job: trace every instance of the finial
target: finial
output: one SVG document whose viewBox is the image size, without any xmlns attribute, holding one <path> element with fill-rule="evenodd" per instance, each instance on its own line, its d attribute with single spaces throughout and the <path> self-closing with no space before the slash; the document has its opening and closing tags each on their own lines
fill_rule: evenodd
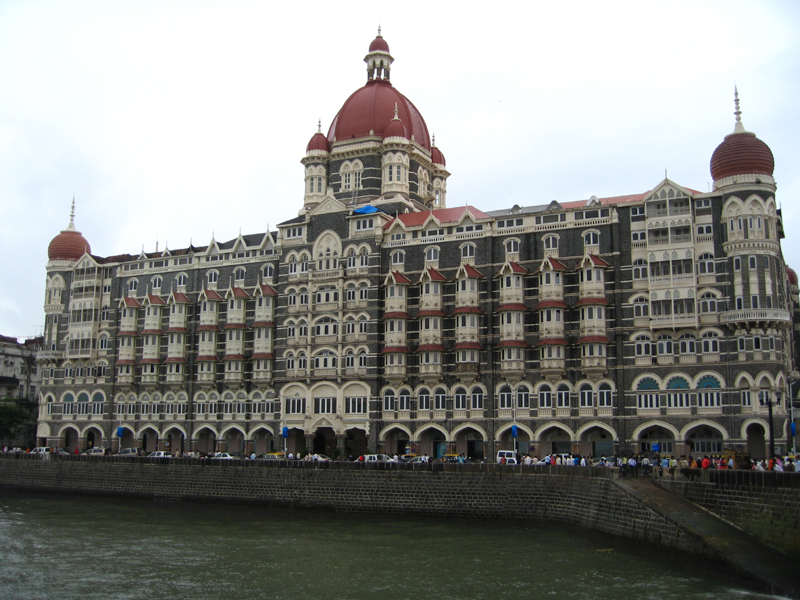
<svg viewBox="0 0 800 600">
<path fill-rule="evenodd" d="M 744 127 L 741 121 L 741 113 L 738 94 L 738 87 L 735 83 L 735 109 L 734 113 L 735 117 L 735 124 L 734 133 L 744 133 L 745 131 Z"/>
<path fill-rule="evenodd" d="M 432 139 L 432 146 L 435 146 L 436 145 L 435 138 L 435 134 L 433 134 Z"/>
<path fill-rule="evenodd" d="M 394 108 L 394 116 L 393 120 L 399 120 L 398 111 L 398 105 L 399 104 L 395 103 Z"/>
<path fill-rule="evenodd" d="M 70 220 L 70 225 L 74 225 L 75 207 L 75 194 L 73 194 L 73 198 L 71 207 Z"/>
<path fill-rule="evenodd" d="M 668 176 L 667 169 L 665 166 L 665 179 L 668 179 Z"/>
<path fill-rule="evenodd" d="M 377 35 L 379 36 L 377 37 L 381 37 L 381 27 L 380 23 L 379 23 Z"/>
<path fill-rule="evenodd" d="M 316 133 L 321 133 L 321 119 L 322 118 L 318 119 L 318 132 Z"/>
</svg>

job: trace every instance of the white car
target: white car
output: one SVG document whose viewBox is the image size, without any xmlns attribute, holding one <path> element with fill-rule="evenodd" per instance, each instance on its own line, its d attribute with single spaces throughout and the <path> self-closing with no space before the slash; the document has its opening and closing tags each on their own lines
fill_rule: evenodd
<svg viewBox="0 0 800 600">
<path fill-rule="evenodd" d="M 36 447 L 31 450 L 31 453 L 40 454 L 46 454 L 54 452 L 52 451 L 54 450 L 49 447 Z"/>
<path fill-rule="evenodd" d="M 171 458 L 172 456 L 171 452 L 165 451 L 155 451 L 148 455 L 148 458 Z"/>
<path fill-rule="evenodd" d="M 90 448 L 83 452 L 83 455 L 88 456 L 105 456 L 105 449 L 100 447 L 94 447 Z"/>
<path fill-rule="evenodd" d="M 211 456 L 212 459 L 219 460 L 233 460 L 237 458 L 231 454 L 227 452 L 217 452 L 212 458 Z"/>
</svg>

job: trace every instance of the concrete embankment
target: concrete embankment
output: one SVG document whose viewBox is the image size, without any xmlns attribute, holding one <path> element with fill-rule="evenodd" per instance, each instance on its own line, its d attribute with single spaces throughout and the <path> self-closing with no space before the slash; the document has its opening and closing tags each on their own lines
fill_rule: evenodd
<svg viewBox="0 0 800 600">
<path fill-rule="evenodd" d="M 752 535 L 745 538 L 751 549 L 734 562 L 728 559 L 732 542 L 719 532 L 737 529 L 702 509 L 690 521 L 686 519 L 688 500 L 661 488 L 657 497 L 616 479 L 616 469 L 568 467 L 531 467 L 485 464 L 439 464 L 415 465 L 265 461 L 235 461 L 60 457 L 38 460 L 31 456 L 0 456 L 0 486 L 24 490 L 194 502 L 232 501 L 313 508 L 326 508 L 344 512 L 401 513 L 442 516 L 539 520 L 561 522 L 603 532 L 654 543 L 734 564 L 747 570 L 754 579 L 765 582 L 759 571 L 765 546 Z M 769 582 L 784 592 L 800 598 L 800 590 L 784 580 Z M 768 554 L 779 573 L 792 562 L 783 554 Z M 718 523 L 712 537 L 700 527 L 702 520 Z M 794 491 L 794 511 L 800 510 L 800 488 L 786 488 Z M 748 556 L 752 557 L 751 566 L 741 566 Z"/>
</svg>

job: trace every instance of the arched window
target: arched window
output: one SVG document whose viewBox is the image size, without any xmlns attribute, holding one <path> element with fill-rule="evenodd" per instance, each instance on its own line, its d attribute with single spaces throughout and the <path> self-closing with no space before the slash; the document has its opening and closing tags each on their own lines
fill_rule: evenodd
<svg viewBox="0 0 800 600">
<path fill-rule="evenodd" d="M 470 258 L 475 257 L 475 246 L 472 244 L 467 244 L 461 247 L 461 258 Z"/>
<path fill-rule="evenodd" d="M 545 237 L 543 241 L 545 250 L 553 250 L 558 249 L 559 245 L 559 240 L 558 236 L 552 235 Z"/>
<path fill-rule="evenodd" d="M 178 287 L 185 287 L 187 283 L 187 279 L 188 279 L 186 274 L 182 273 L 178 275 L 176 279 L 176 283 Z"/>
<path fill-rule="evenodd" d="M 265 280 L 271 280 L 274 276 L 274 268 L 272 264 L 267 264 L 262 267 L 262 275 Z"/>
<path fill-rule="evenodd" d="M 650 338 L 644 335 L 640 335 L 635 338 L 635 350 L 636 356 L 652 356 L 651 343 Z"/>
<path fill-rule="evenodd" d="M 688 391 L 690 387 L 687 381 L 681 377 L 673 377 L 667 384 L 667 388 L 669 392 L 667 395 L 667 406 L 671 408 L 686 408 L 690 406 L 689 399 L 689 395 Z"/>
<path fill-rule="evenodd" d="M 436 247 L 430 247 L 426 249 L 425 258 L 427 262 L 433 262 L 439 260 L 439 249 Z"/>
<path fill-rule="evenodd" d="M 552 408 L 552 391 L 550 385 L 544 384 L 539 388 L 538 392 L 539 408 Z"/>
<path fill-rule="evenodd" d="M 454 396 L 454 410 L 465 410 L 468 408 L 467 403 L 467 394 L 464 388 L 459 387 L 455 389 Z"/>
<path fill-rule="evenodd" d="M 383 403 L 383 411 L 396 411 L 396 402 L 395 398 L 394 391 L 388 390 L 384 392 Z"/>
<path fill-rule="evenodd" d="M 582 384 L 579 390 L 580 400 L 580 407 L 593 407 L 593 392 L 592 387 L 588 384 Z"/>
<path fill-rule="evenodd" d="M 672 337 L 667 334 L 660 334 L 657 339 L 657 354 L 662 356 L 669 355 L 673 355 L 673 341 Z"/>
<path fill-rule="evenodd" d="M 208 283 L 212 284 L 217 283 L 218 279 L 218 274 L 216 271 L 212 271 L 207 274 L 207 279 Z"/>
<path fill-rule="evenodd" d="M 720 382 L 714 377 L 709 375 L 702 377 L 698 383 L 698 407 L 711 408 L 721 407 L 721 401 Z"/>
<path fill-rule="evenodd" d="M 520 246 L 519 241 L 515 239 L 508 239 L 504 245 L 506 254 L 519 254 Z"/>
<path fill-rule="evenodd" d="M 648 279 L 648 273 L 647 262 L 643 259 L 638 259 L 633 262 L 633 279 Z"/>
<path fill-rule="evenodd" d="M 599 246 L 599 233 L 593 231 L 589 231 L 584 234 L 584 246 Z"/>
<path fill-rule="evenodd" d="M 405 256 L 404 252 L 400 251 L 397 251 L 392 253 L 391 257 L 391 261 L 393 265 L 403 265 Z"/>
<path fill-rule="evenodd" d="M 600 385 L 598 393 L 598 406 L 601 408 L 607 408 L 612 407 L 613 403 L 613 394 L 611 386 L 607 382 Z"/>
<path fill-rule="evenodd" d="M 649 300 L 645 297 L 637 297 L 634 301 L 634 317 L 638 318 L 641 317 L 649 317 Z"/>
<path fill-rule="evenodd" d="M 163 281 L 162 277 L 158 276 L 154 276 L 151 281 L 151 285 L 154 292 L 161 289 Z"/>
<path fill-rule="evenodd" d="M 719 342 L 718 333 L 711 331 L 702 334 L 703 339 L 702 344 L 702 351 L 704 354 L 719 353 Z"/>
<path fill-rule="evenodd" d="M 430 393 L 428 389 L 422 387 L 418 394 L 418 408 L 421 410 L 430 410 L 431 408 Z"/>
<path fill-rule="evenodd" d="M 714 256 L 709 253 L 705 253 L 700 255 L 698 259 L 698 273 L 702 275 L 705 274 L 715 274 L 715 267 Z"/>
<path fill-rule="evenodd" d="M 558 386 L 556 394 L 557 398 L 557 408 L 570 408 L 570 393 L 569 388 L 564 383 Z"/>
<path fill-rule="evenodd" d="M 501 388 L 498 396 L 499 400 L 499 404 L 498 408 L 503 409 L 512 409 L 512 395 L 511 388 L 506 385 Z"/>
<path fill-rule="evenodd" d="M 659 408 L 660 404 L 659 402 L 658 385 L 656 381 L 651 378 L 645 378 L 640 381 L 637 387 L 637 404 L 639 409 L 650 409 Z"/>
<path fill-rule="evenodd" d="M 694 335 L 686 333 L 680 336 L 680 341 L 679 346 L 680 354 L 685 355 L 691 355 L 696 353 L 696 340 Z"/>
<path fill-rule="evenodd" d="M 138 281 L 135 279 L 131 279 L 128 283 L 128 292 L 130 293 L 134 293 L 137 291 L 138 285 Z"/>
<path fill-rule="evenodd" d="M 234 270 L 234 279 L 237 283 L 242 282 L 245 280 L 245 274 L 246 272 L 244 268 L 241 267 Z"/>
<path fill-rule="evenodd" d="M 530 395 L 527 387 L 523 386 L 519 386 L 516 391 L 517 397 L 517 408 L 522 409 L 526 409 L 530 408 Z"/>
</svg>

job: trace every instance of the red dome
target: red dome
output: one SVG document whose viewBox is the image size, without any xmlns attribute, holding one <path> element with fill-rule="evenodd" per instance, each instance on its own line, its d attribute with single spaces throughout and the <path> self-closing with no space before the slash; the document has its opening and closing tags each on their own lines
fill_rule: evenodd
<svg viewBox="0 0 800 600">
<path fill-rule="evenodd" d="M 439 147 L 434 146 L 431 150 L 431 156 L 433 164 L 438 164 L 446 166 L 446 162 L 444 157 L 442 153 L 438 148 Z"/>
<path fill-rule="evenodd" d="M 797 286 L 798 284 L 798 276 L 796 272 L 791 268 L 787 266 L 786 268 L 787 276 L 791 285 L 793 286 Z"/>
<path fill-rule="evenodd" d="M 317 132 L 311 139 L 307 145 L 306 152 L 309 152 L 315 150 L 321 150 L 329 152 L 330 146 L 328 141 L 324 134 Z"/>
<path fill-rule="evenodd" d="M 376 38 L 372 41 L 369 47 L 369 52 L 380 51 L 384 52 L 389 53 L 389 48 L 388 44 L 379 33 Z"/>
<path fill-rule="evenodd" d="M 388 127 L 394 116 L 395 104 L 398 108 L 398 116 L 405 126 L 408 139 L 414 138 L 417 143 L 430 152 L 431 144 L 426 124 L 416 107 L 387 81 L 382 79 L 373 79 L 352 94 L 346 101 L 334 119 L 328 133 L 329 143 L 370 136 L 385 137 Z"/>
<path fill-rule="evenodd" d="M 48 249 L 48 256 L 49 260 L 77 260 L 81 258 L 85 252 L 91 253 L 91 249 L 88 242 L 70 223 L 70 227 L 60 232 L 50 243 Z"/>
<path fill-rule="evenodd" d="M 406 129 L 402 122 L 399 118 L 393 118 L 386 128 L 384 138 L 394 137 L 399 137 L 408 139 Z"/>
<path fill-rule="evenodd" d="M 774 157 L 769 147 L 754 134 L 749 132 L 728 134 L 724 140 L 715 150 L 711 159 L 710 167 L 713 180 L 717 181 L 726 177 L 749 174 L 760 174 L 772 176 L 774 171 Z"/>
</svg>

